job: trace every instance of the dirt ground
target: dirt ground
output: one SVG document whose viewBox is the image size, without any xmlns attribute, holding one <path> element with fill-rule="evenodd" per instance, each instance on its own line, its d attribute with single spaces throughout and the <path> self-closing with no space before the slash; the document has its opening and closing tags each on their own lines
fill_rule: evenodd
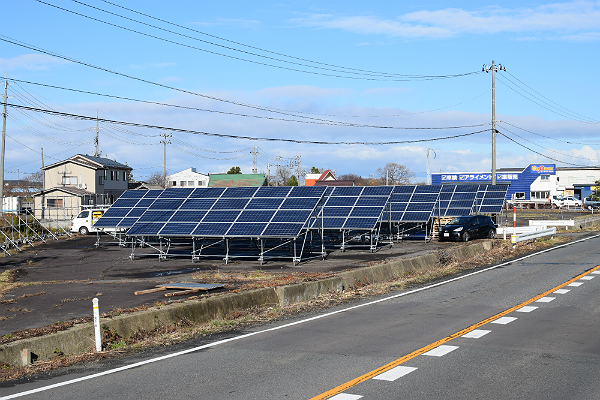
<svg viewBox="0 0 600 400">
<path fill-rule="evenodd" d="M 319 279 L 337 271 L 365 266 L 388 259 L 411 257 L 462 244 L 434 241 L 427 243 L 421 240 L 397 242 L 391 247 L 383 247 L 372 254 L 367 248 L 352 248 L 343 252 L 338 249 L 329 253 L 326 259 L 317 258 L 305 261 L 296 266 L 288 259 L 271 260 L 262 265 L 254 259 L 235 259 L 226 264 L 222 259 L 203 259 L 195 263 L 189 258 L 170 258 L 162 262 L 155 256 L 130 258 L 131 248 L 110 244 L 104 236 L 101 245 L 96 247 L 96 237 L 75 235 L 70 238 L 64 238 L 37 245 L 14 255 L 0 259 L 0 335 L 0 343 L 10 340 L 13 332 L 62 324 L 66 322 L 91 318 L 93 297 L 99 298 L 101 312 L 112 312 L 149 306 L 168 301 L 179 301 L 202 294 L 164 298 L 164 292 L 150 293 L 136 296 L 133 292 L 153 288 L 159 284 L 174 282 L 220 283 L 226 286 L 218 292 Z M 562 213 L 554 210 L 518 210 L 517 226 L 527 226 L 529 219 L 569 219 L 588 213 L 566 212 Z M 149 248 L 136 250 L 137 257 L 152 252 Z M 512 214 L 505 216 L 506 223 L 512 226 Z"/>
</svg>

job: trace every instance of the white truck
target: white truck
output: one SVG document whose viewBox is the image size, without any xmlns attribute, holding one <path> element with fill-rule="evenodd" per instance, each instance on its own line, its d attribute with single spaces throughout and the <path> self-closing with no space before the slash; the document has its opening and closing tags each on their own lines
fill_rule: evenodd
<svg viewBox="0 0 600 400">
<path fill-rule="evenodd" d="M 71 232 L 78 232 L 83 235 L 86 235 L 91 232 L 96 232 L 99 230 L 93 227 L 93 225 L 103 214 L 107 208 L 87 208 L 82 211 L 77 216 L 72 219 Z"/>
<path fill-rule="evenodd" d="M 554 195 L 550 198 L 551 204 L 557 208 L 567 207 L 568 208 L 581 208 L 583 204 L 581 200 L 577 199 L 572 196 Z"/>
</svg>

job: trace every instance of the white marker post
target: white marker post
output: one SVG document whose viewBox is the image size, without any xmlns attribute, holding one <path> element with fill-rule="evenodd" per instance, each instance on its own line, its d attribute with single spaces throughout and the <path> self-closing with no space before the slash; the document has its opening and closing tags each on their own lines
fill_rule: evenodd
<svg viewBox="0 0 600 400">
<path fill-rule="evenodd" d="M 516 246 L 516 206 L 514 206 L 513 211 L 513 233 L 511 237 L 512 247 L 515 248 Z"/>
<path fill-rule="evenodd" d="M 98 352 L 102 351 L 102 346 L 100 329 L 99 312 L 99 303 L 98 298 L 94 298 L 93 301 L 93 311 L 94 325 L 95 337 L 96 351 Z"/>
</svg>

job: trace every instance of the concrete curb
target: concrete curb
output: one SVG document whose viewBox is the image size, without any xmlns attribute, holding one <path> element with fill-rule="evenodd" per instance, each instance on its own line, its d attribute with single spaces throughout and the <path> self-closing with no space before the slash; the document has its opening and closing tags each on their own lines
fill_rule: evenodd
<svg viewBox="0 0 600 400">
<path fill-rule="evenodd" d="M 396 279 L 411 271 L 426 269 L 438 264 L 439 260 L 435 253 L 406 259 L 397 259 L 372 266 L 341 272 L 338 276 L 318 281 L 301 283 L 274 288 L 266 288 L 222 295 L 200 300 L 194 300 L 157 307 L 142 311 L 101 320 L 101 328 L 124 338 L 128 338 L 141 331 L 149 332 L 165 326 L 171 326 L 183 323 L 203 323 L 215 319 L 224 318 L 234 310 L 247 309 L 255 306 L 274 305 L 283 306 L 314 298 L 324 293 L 335 291 L 341 291 L 374 283 L 382 283 Z M 34 360 L 40 361 L 49 359 L 59 352 L 70 355 L 83 353 L 94 349 L 94 339 L 93 324 L 89 323 L 73 327 L 67 330 L 44 336 L 20 340 L 0 346 L 0 361 L 12 365 L 21 365 L 21 349 L 30 349 Z M 465 259 L 489 250 L 493 247 L 491 240 L 445 250 L 450 256 L 457 260 Z"/>
</svg>

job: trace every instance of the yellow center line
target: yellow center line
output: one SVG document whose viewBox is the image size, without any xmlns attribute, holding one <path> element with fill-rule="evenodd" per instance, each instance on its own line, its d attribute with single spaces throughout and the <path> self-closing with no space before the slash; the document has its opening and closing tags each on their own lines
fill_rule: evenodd
<svg viewBox="0 0 600 400">
<path fill-rule="evenodd" d="M 587 275 L 596 270 L 600 269 L 600 265 L 591 269 L 562 284 L 517 305 L 479 322 L 437 341 L 419 349 L 379 368 L 371 371 L 361 376 L 347 382 L 312 398 L 309 400 L 322 400 L 327 399 L 371 378 L 396 367 L 409 360 L 414 358 L 455 338 L 459 337 L 476 329 L 481 326 L 500 318 L 518 309 L 552 293 L 557 290 Z"/>
</svg>

